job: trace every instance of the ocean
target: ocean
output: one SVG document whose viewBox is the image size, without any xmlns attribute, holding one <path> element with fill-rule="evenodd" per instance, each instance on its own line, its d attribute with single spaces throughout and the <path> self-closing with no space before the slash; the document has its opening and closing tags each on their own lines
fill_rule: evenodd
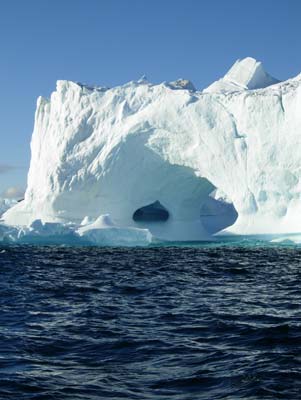
<svg viewBox="0 0 301 400">
<path fill-rule="evenodd" d="M 225 399 L 232 400 L 301 399 L 301 248 L 290 246 L 265 246 L 261 244 L 239 244 L 215 245 L 206 244 L 157 246 L 145 248 L 114 248 L 35 246 L 0 246 L 0 399 L 27 400 L 86 400 L 115 399 L 150 400 L 154 399 L 197 400 Z"/>
</svg>

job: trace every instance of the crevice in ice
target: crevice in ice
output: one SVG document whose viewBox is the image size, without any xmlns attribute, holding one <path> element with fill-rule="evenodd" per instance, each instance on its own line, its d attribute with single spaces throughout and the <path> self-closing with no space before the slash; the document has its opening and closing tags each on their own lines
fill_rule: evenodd
<svg viewBox="0 0 301 400">
<path fill-rule="evenodd" d="M 282 93 L 280 93 L 279 96 L 279 101 L 282 112 L 285 113 L 284 105 L 283 104 Z"/>
</svg>

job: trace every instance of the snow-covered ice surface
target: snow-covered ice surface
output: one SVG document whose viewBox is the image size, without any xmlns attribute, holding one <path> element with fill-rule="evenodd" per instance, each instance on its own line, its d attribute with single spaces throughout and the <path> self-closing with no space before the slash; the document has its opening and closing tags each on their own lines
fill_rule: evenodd
<svg viewBox="0 0 301 400">
<path fill-rule="evenodd" d="M 162 240 L 207 240 L 220 231 L 233 234 L 295 233 L 301 230 L 301 75 L 283 82 L 278 81 L 265 72 L 261 63 L 249 57 L 237 61 L 226 75 L 203 91 L 196 91 L 191 82 L 183 79 L 173 82 L 154 85 L 143 79 L 110 89 L 91 87 L 68 81 L 58 81 L 56 90 L 49 99 L 38 98 L 31 148 L 32 154 L 25 199 L 6 212 L 3 218 L 6 225 L 27 229 L 34 220 L 78 226 L 86 216 L 86 226 L 72 229 L 77 238 L 88 238 L 97 244 L 106 243 L 137 243 L 150 242 L 151 235 Z M 114 227 L 103 223 L 108 213 L 114 221 Z M 161 210 L 142 211 L 159 202 Z M 138 209 L 141 220 L 134 220 L 133 216 Z M 160 219 L 165 214 L 168 218 Z"/>
</svg>

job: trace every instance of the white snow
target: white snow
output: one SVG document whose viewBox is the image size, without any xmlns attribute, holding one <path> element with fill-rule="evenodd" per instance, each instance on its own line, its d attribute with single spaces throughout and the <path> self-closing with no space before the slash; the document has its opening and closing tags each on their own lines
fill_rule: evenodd
<svg viewBox="0 0 301 400">
<path fill-rule="evenodd" d="M 68 81 L 58 81 L 56 90 L 49 99 L 39 98 L 35 118 L 35 123 L 31 146 L 32 155 L 25 200 L 8 210 L 3 217 L 5 224 L 13 226 L 28 226 L 38 218 L 45 223 L 74 224 L 76 235 L 98 243 L 112 242 L 125 243 L 130 235 L 130 242 L 149 242 L 150 234 L 159 239 L 172 240 L 206 240 L 219 230 L 226 228 L 227 232 L 239 234 L 287 233 L 301 232 L 301 76 L 279 83 L 264 71 L 261 63 L 250 57 L 235 63 L 225 77 L 202 92 L 193 90 L 188 80 L 154 85 L 143 79 L 110 89 L 91 87 Z M 169 217 L 166 221 L 155 220 L 133 221 L 135 211 L 158 201 L 167 210 Z M 216 189 L 215 199 L 211 194 Z"/>
</svg>

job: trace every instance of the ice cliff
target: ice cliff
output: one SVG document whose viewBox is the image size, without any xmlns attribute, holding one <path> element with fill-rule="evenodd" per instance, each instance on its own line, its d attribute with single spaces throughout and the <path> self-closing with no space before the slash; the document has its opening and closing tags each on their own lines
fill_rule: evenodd
<svg viewBox="0 0 301 400">
<path fill-rule="evenodd" d="M 110 89 L 88 86 L 68 81 L 58 81 L 56 90 L 49 99 L 38 98 L 31 148 L 32 155 L 25 199 L 5 213 L 3 219 L 6 225 L 29 226 L 37 218 L 45 222 L 81 225 L 84 218 L 91 226 L 100 216 L 109 215 L 117 229 L 134 229 L 134 236 L 141 231 L 145 237 L 146 228 L 154 237 L 171 240 L 192 240 L 207 239 L 213 234 L 225 229 L 235 234 L 288 233 L 301 231 L 301 75 L 281 83 L 265 72 L 261 63 L 251 58 L 237 61 L 226 75 L 203 91 L 196 91 L 189 81 L 183 80 L 155 85 L 143 79 Z M 78 235 L 86 230 L 78 228 Z"/>
</svg>

